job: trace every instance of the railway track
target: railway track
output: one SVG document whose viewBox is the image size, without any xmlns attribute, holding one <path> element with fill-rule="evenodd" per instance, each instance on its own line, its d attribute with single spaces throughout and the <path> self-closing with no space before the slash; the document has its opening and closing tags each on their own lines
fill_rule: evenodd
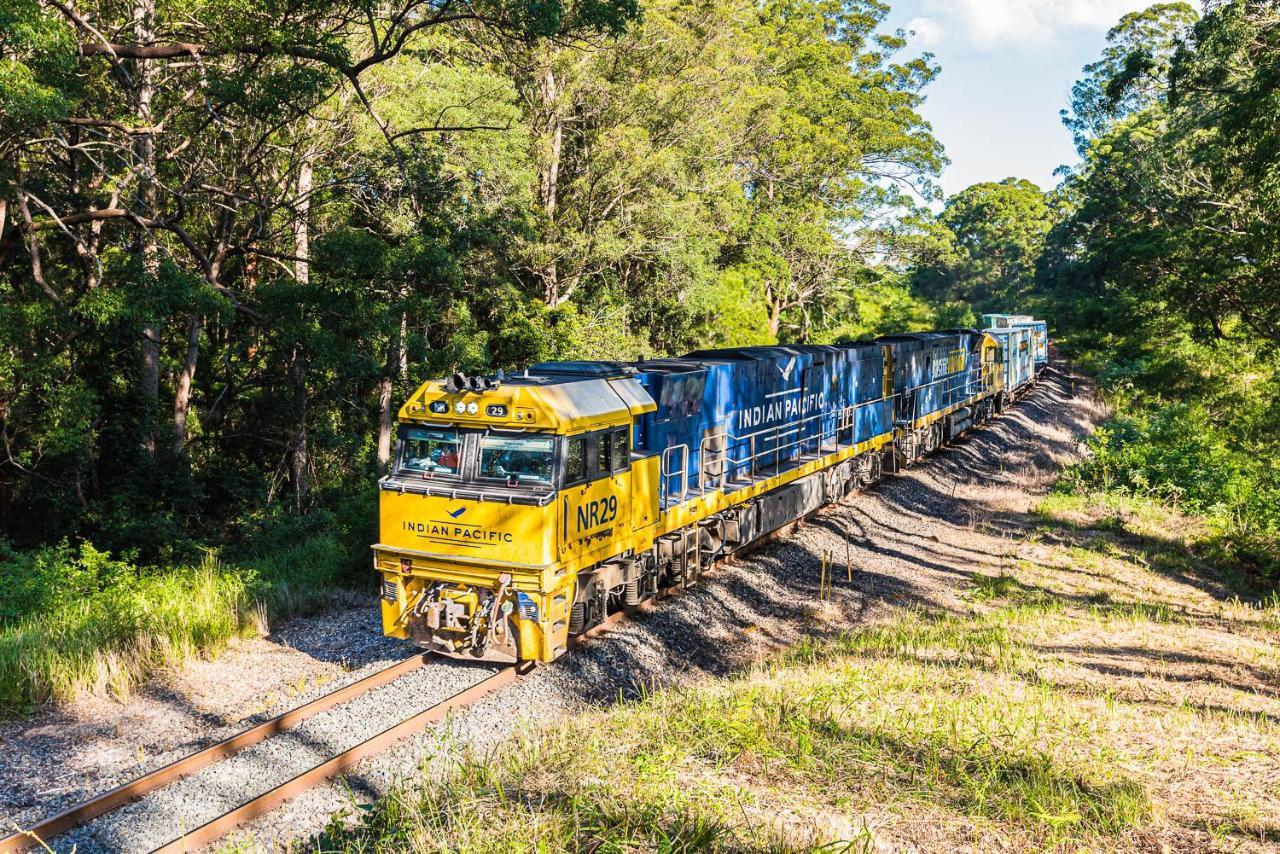
<svg viewBox="0 0 1280 854">
<path fill-rule="evenodd" d="M 0 854 L 41 846 L 54 838 L 177 781 L 235 755 L 249 747 L 293 729 L 314 716 L 396 681 L 431 661 L 433 656 L 422 652 L 296 708 L 189 755 L 26 828 L 0 839 Z M 300 792 L 338 774 L 364 758 L 383 749 L 395 741 L 441 720 L 448 712 L 467 705 L 513 682 L 518 670 L 513 665 L 392 726 L 208 822 L 155 849 L 159 851 L 185 851 L 214 840 L 240 824 L 258 816 Z"/>
<path fill-rule="evenodd" d="M 314 716 L 396 681 L 434 660 L 429 652 L 411 657 L 171 763 L 12 834 L 0 839 L 0 854 L 45 847 L 57 837 L 266 740 L 289 731 Z M 263 815 L 306 790 L 336 776 L 400 740 L 441 721 L 449 712 L 468 706 L 501 689 L 532 669 L 532 662 L 507 667 L 339 753 L 169 841 L 152 849 L 153 854 L 184 854 L 225 836 L 237 827 Z M 652 607 L 666 595 L 614 614 L 573 641 L 575 645 L 606 632 L 627 618 Z"/>
</svg>

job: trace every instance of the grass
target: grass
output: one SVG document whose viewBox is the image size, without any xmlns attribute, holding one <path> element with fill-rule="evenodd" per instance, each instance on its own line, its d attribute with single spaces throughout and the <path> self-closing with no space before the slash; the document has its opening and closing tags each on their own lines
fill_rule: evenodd
<svg viewBox="0 0 1280 854">
<path fill-rule="evenodd" d="M 262 557 L 227 565 L 210 556 L 199 566 L 167 568 L 162 571 L 117 571 L 106 585 L 80 596 L 66 597 L 39 610 L 0 625 L 0 716 L 22 715 L 49 701 L 66 702 L 84 692 L 106 692 L 124 698 L 152 674 L 195 656 L 217 654 L 234 637 L 264 633 L 270 621 L 312 609 L 327 600 L 330 592 L 348 576 L 348 558 L 334 537 L 317 536 Z M 44 583 L 58 584 L 56 566 Z"/>
<path fill-rule="evenodd" d="M 1108 760 L 1102 723 L 1089 705 L 1033 678 L 1037 654 L 1017 636 L 1052 611 L 1017 605 L 970 617 L 931 617 L 911 612 L 893 624 L 871 626 L 830 641 L 807 641 L 764 667 L 729 681 L 655 692 L 639 700 L 575 719 L 483 757 L 462 757 L 441 783 L 403 789 L 372 807 L 353 831 L 335 827 L 328 846 L 340 850 L 787 850 L 873 850 L 886 810 L 900 821 L 967 825 L 976 839 L 1004 838 L 1044 847 L 1114 838 L 1150 822 L 1153 807 L 1142 784 Z"/>
<path fill-rule="evenodd" d="M 319 848 L 330 851 L 933 850 L 1266 850 L 1280 842 L 1280 788 L 1275 785 L 1275 757 L 1280 754 L 1280 699 L 1270 687 L 1280 683 L 1280 597 L 1236 598 L 1193 547 L 1196 525 L 1153 504 L 1052 497 L 1037 509 L 1038 530 L 997 574 L 974 573 L 965 610 L 940 613 L 908 608 L 835 637 L 806 640 L 738 676 L 662 690 L 532 730 L 482 755 L 447 747 L 388 797 L 335 816 Z"/>
</svg>

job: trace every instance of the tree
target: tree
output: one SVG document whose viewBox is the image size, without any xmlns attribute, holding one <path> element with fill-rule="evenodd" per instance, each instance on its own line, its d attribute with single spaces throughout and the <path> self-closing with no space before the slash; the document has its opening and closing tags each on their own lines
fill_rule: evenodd
<svg viewBox="0 0 1280 854">
<path fill-rule="evenodd" d="M 928 253 L 923 253 L 913 276 L 913 288 L 937 301 L 969 303 L 984 310 L 1023 311 L 1034 286 L 1037 260 L 1043 251 L 1045 239 L 1056 218 L 1046 193 L 1026 179 L 1009 178 L 1002 181 L 975 184 L 951 197 L 926 234 Z"/>
<path fill-rule="evenodd" d="M 1076 211 L 1051 240 L 1053 251 L 1045 274 L 1058 292 L 1093 304 L 1102 315 L 1094 318 L 1106 328 L 1131 323 L 1154 307 L 1187 318 L 1207 336 L 1222 338 L 1239 321 L 1255 335 L 1280 344 L 1280 260 L 1275 251 L 1280 232 L 1276 155 L 1280 152 L 1280 134 L 1271 118 L 1280 97 L 1280 20 L 1272 4 L 1256 2 L 1212 3 L 1177 52 L 1170 67 L 1167 97 L 1118 122 L 1091 146 L 1085 162 L 1067 185 L 1077 203 Z"/>
<path fill-rule="evenodd" d="M 874 225 L 887 209 L 907 208 L 914 197 L 930 198 L 935 191 L 930 179 L 943 165 L 941 147 L 917 112 L 921 91 L 938 72 L 927 56 L 899 63 L 889 58 L 905 44 L 900 37 L 875 34 L 888 8 L 873 0 L 846 3 L 775 0 L 762 6 L 753 33 L 758 97 L 752 107 L 748 139 L 738 163 L 749 204 L 748 222 L 731 257 L 763 282 L 771 336 L 810 334 L 834 290 L 851 280 L 879 248 Z"/>
<path fill-rule="evenodd" d="M 1180 41 L 1199 17 L 1194 8 L 1183 2 L 1155 3 L 1144 10 L 1128 13 L 1106 34 L 1106 45 L 1101 58 L 1083 69 L 1086 76 L 1073 85 L 1070 109 L 1061 111 L 1062 120 L 1071 132 L 1078 151 L 1084 156 L 1091 140 L 1103 135 L 1116 122 L 1162 100 L 1167 91 L 1170 66 Z"/>
<path fill-rule="evenodd" d="M 902 37 L 877 33 L 886 8 L 874 0 L 711 0 L 699 4 L 649 0 L 643 16 L 630 0 L 522 3 L 492 0 L 320 0 L 306 4 L 163 4 L 148 0 L 17 0 L 0 18 L 0 255 L 0 530 L 28 544 L 71 534 L 156 560 L 209 544 L 249 542 L 266 519 L 332 510 L 369 483 L 392 459 L 394 413 L 404 393 L 430 374 L 520 366 L 556 357 L 620 358 L 803 337 L 820 340 L 927 321 L 928 308 L 908 297 L 881 263 L 893 221 L 932 193 L 942 150 L 918 114 L 921 90 L 937 71 L 928 57 L 901 59 Z"/>
<path fill-rule="evenodd" d="M 312 366 L 325 360 L 315 349 L 329 342 L 311 296 L 317 274 L 310 254 L 331 199 L 358 192 L 368 158 L 352 158 L 353 114 L 364 113 L 398 173 L 408 172 L 406 152 L 413 139 L 469 131 L 443 114 L 379 113 L 370 85 L 375 70 L 408 54 L 431 61 L 431 34 L 447 30 L 462 42 L 493 30 L 521 42 L 578 31 L 616 33 L 638 12 L 631 1 L 523 4 L 406 1 L 396 6 L 351 2 L 173 7 L 137 0 L 125 5 L 51 1 L 45 6 L 21 3 L 0 13 L 0 72 L 6 85 L 0 100 L 0 211 L 0 249 L 5 285 L 3 363 L 22 367 L 0 381 L 0 422 L 7 458 L 0 466 L 5 499 L 34 488 L 19 500 L 78 505 L 88 514 L 106 494 L 157 507 L 156 525 L 184 494 L 188 513 L 199 516 L 205 487 L 220 489 L 219 476 L 234 459 L 268 474 L 267 498 L 275 496 L 280 473 L 301 508 L 318 471 L 313 427 L 326 415 L 315 400 Z M 193 454 L 195 435 L 219 444 Z M 172 429 L 161 425 L 160 410 L 172 404 Z M 290 393 L 268 398 L 261 391 L 273 385 Z M 44 517 L 56 525 L 65 514 Z"/>
</svg>

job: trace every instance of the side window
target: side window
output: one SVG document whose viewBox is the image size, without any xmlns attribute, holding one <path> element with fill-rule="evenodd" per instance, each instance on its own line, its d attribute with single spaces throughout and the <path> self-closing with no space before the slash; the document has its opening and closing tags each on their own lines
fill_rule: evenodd
<svg viewBox="0 0 1280 854">
<path fill-rule="evenodd" d="M 612 446 L 609 440 L 609 434 L 601 433 L 595 437 L 596 453 L 596 464 L 592 472 L 592 476 L 607 474 L 612 471 Z"/>
<path fill-rule="evenodd" d="M 585 476 L 586 449 L 585 445 L 586 441 L 585 437 L 576 437 L 568 440 L 566 457 L 565 484 L 572 484 L 583 480 Z"/>
<path fill-rule="evenodd" d="M 615 430 L 611 435 L 613 471 L 618 472 L 628 470 L 630 463 L 630 452 L 629 431 L 624 428 L 619 430 Z"/>
</svg>

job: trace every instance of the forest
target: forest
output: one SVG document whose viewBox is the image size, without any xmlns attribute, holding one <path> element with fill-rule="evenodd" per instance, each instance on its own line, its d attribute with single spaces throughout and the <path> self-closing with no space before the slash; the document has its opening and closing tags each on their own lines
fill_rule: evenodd
<svg viewBox="0 0 1280 854">
<path fill-rule="evenodd" d="M 1099 59 L 1084 68 L 1062 115 L 1080 154 L 1049 192 L 1022 178 L 975 185 L 944 200 L 936 182 L 947 156 L 919 109 L 940 67 L 883 24 L 890 7 L 878 0 L 539 0 L 311 0 L 307 1 L 9 0 L 0 12 L 0 702 L 9 711 L 94 686 L 124 691 L 154 663 L 217 646 L 270 620 L 323 605 L 333 588 L 368 584 L 377 477 L 390 458 L 395 410 L 418 382 L 454 370 L 510 369 L 548 358 L 633 358 L 722 345 L 849 341 L 884 332 L 965 325 L 986 309 L 1046 316 L 1063 355 L 1098 378 L 1115 415 L 1059 488 L 1115 492 L 1170 503 L 1213 522 L 1208 549 L 1244 571 L 1276 577 L 1280 551 L 1280 386 L 1280 12 L 1274 2 L 1159 3 L 1117 22 Z"/>
</svg>

